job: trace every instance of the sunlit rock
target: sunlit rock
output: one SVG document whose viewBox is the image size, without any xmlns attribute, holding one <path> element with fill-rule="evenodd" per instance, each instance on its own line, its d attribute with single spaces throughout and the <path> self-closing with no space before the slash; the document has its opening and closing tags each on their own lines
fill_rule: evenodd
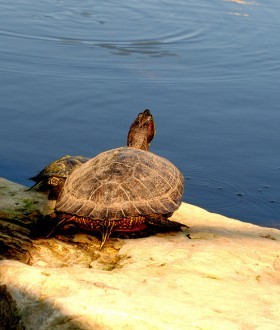
<svg viewBox="0 0 280 330">
<path fill-rule="evenodd" d="M 183 233 L 160 234 L 146 238 L 125 240 L 110 239 L 102 251 L 98 250 L 99 242 L 97 238 L 81 233 L 69 238 L 61 236 L 49 239 L 31 240 L 29 265 L 13 260 L 1 260 L 0 265 L 0 328 L 39 329 L 280 329 L 280 230 L 261 227 L 208 212 L 198 207 L 183 203 L 179 210 L 173 215 L 173 219 L 191 226 L 190 239 Z M 17 185 L 11 184 L 16 199 L 18 194 Z"/>
</svg>

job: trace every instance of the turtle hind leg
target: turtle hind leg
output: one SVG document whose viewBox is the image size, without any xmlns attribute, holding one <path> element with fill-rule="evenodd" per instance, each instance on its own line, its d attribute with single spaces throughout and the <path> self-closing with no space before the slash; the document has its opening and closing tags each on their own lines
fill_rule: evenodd
<svg viewBox="0 0 280 330">
<path fill-rule="evenodd" d="M 185 231 L 190 228 L 188 226 L 178 222 L 169 220 L 166 216 L 159 214 L 155 214 L 148 217 L 147 217 L 146 221 L 147 227 L 155 232 L 159 232 L 178 231 L 182 231 L 186 232 Z"/>
</svg>

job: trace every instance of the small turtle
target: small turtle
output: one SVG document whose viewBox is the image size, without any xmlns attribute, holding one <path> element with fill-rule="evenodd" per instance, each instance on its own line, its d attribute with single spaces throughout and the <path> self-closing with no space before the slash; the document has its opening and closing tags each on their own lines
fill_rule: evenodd
<svg viewBox="0 0 280 330">
<path fill-rule="evenodd" d="M 188 227 L 180 223 L 168 219 L 180 205 L 184 187 L 184 178 L 180 171 L 168 160 L 148 151 L 149 145 L 155 135 L 155 126 L 151 112 L 147 109 L 142 113 L 140 113 L 130 128 L 127 141 L 127 147 L 122 147 L 104 152 L 81 165 L 67 178 L 57 202 L 55 211 L 57 224 L 49 236 L 57 230 L 72 224 L 84 230 L 96 232 L 101 234 L 101 250 L 106 240 L 111 234 L 115 236 L 124 237 L 138 233 L 142 236 L 160 231 L 177 231 Z"/>
<path fill-rule="evenodd" d="M 40 173 L 35 176 L 29 179 L 35 181 L 35 183 L 30 189 L 41 191 L 48 191 L 48 198 L 51 200 L 56 200 L 63 186 L 66 179 L 73 171 L 75 169 L 90 159 L 82 156 L 71 156 L 67 155 L 51 163 L 43 169 Z"/>
</svg>

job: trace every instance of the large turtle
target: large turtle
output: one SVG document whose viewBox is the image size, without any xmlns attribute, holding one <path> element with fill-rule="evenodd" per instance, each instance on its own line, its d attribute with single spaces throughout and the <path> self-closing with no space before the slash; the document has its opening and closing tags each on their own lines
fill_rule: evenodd
<svg viewBox="0 0 280 330">
<path fill-rule="evenodd" d="M 29 178 L 36 183 L 29 189 L 33 189 L 39 191 L 48 192 L 48 198 L 51 200 L 55 200 L 57 199 L 66 179 L 73 171 L 75 169 L 90 159 L 86 157 L 80 156 L 71 156 L 67 155 L 53 162 L 48 165 L 39 173 L 36 176 Z"/>
<path fill-rule="evenodd" d="M 184 187 L 184 178 L 180 171 L 168 160 L 148 151 L 149 145 L 155 134 L 155 127 L 152 115 L 148 109 L 137 116 L 130 128 L 127 141 L 127 146 L 103 152 L 80 166 L 72 172 L 66 180 L 56 205 L 56 215 L 58 222 L 53 232 L 70 224 L 76 225 L 82 229 L 101 233 L 101 249 L 108 237 L 112 234 L 119 236 L 123 234 L 138 232 L 145 234 L 160 231 L 178 231 L 187 226 L 167 219 L 180 205 Z"/>
</svg>

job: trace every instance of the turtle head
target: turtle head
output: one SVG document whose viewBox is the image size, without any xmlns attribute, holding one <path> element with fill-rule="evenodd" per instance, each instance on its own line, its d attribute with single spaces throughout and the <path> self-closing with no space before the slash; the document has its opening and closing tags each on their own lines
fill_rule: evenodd
<svg viewBox="0 0 280 330">
<path fill-rule="evenodd" d="M 128 147 L 132 147 L 144 150 L 149 150 L 149 146 L 156 132 L 155 125 L 152 114 L 151 114 L 150 110 L 147 109 L 143 112 L 139 113 L 137 117 L 131 125 L 130 128 L 128 135 L 127 141 L 127 145 Z"/>
</svg>

